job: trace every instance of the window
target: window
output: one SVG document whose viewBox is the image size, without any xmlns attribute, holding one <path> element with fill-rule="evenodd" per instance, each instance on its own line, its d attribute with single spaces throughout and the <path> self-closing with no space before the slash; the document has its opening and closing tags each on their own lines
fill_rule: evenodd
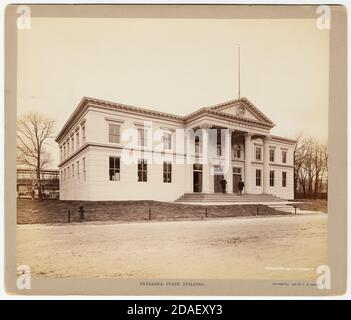
<svg viewBox="0 0 351 320">
<path fill-rule="evenodd" d="M 282 163 L 287 163 L 287 151 L 282 151 Z"/>
<path fill-rule="evenodd" d="M 73 154 L 74 150 L 74 135 L 72 135 L 71 138 L 71 151 Z"/>
<path fill-rule="evenodd" d="M 61 145 L 60 150 L 60 161 L 64 160 L 63 159 L 63 149 Z"/>
<path fill-rule="evenodd" d="M 72 177 L 76 176 L 75 175 L 74 168 L 74 164 L 72 164 Z"/>
<path fill-rule="evenodd" d="M 283 171 L 282 174 L 282 187 L 286 187 L 287 173 L 288 172 Z"/>
<path fill-rule="evenodd" d="M 118 125 L 113 124 L 109 124 L 109 142 L 116 143 L 120 143 L 120 126 Z"/>
<path fill-rule="evenodd" d="M 85 126 L 82 126 L 82 144 L 84 144 L 86 139 L 85 132 Z"/>
<path fill-rule="evenodd" d="M 217 156 L 221 156 L 222 154 L 221 138 L 221 130 L 219 129 L 217 129 L 217 153 L 216 151 L 217 155 Z"/>
<path fill-rule="evenodd" d="M 67 168 L 67 174 L 69 180 L 70 177 L 70 167 Z"/>
<path fill-rule="evenodd" d="M 274 161 L 275 157 L 275 150 L 274 149 L 270 149 L 269 152 L 269 158 L 270 162 L 274 162 L 275 160 Z"/>
<path fill-rule="evenodd" d="M 269 178 L 269 183 L 270 187 L 274 187 L 274 179 L 275 173 L 274 171 L 270 171 L 269 174 L 270 180 Z"/>
<path fill-rule="evenodd" d="M 138 146 L 146 146 L 147 144 L 146 130 L 144 129 L 139 128 L 137 129 L 138 139 Z"/>
<path fill-rule="evenodd" d="M 63 157 L 66 158 L 66 144 L 64 144 L 63 147 Z"/>
<path fill-rule="evenodd" d="M 258 146 L 256 146 L 255 155 L 256 162 L 257 161 L 262 161 L 262 147 Z"/>
<path fill-rule="evenodd" d="M 67 177 L 66 174 L 66 167 L 64 170 L 64 179 L 65 181 Z"/>
<path fill-rule="evenodd" d="M 163 140 L 164 150 L 171 150 L 172 148 L 172 137 L 171 133 L 165 132 L 164 132 L 163 136 Z"/>
<path fill-rule="evenodd" d="M 234 152 L 233 157 L 239 159 L 241 158 L 241 151 L 240 146 L 236 144 L 235 146 L 234 144 L 234 150 L 233 148 Z"/>
<path fill-rule="evenodd" d="M 202 164 L 195 163 L 194 165 L 193 163 L 193 170 L 196 171 L 202 171 Z"/>
<path fill-rule="evenodd" d="M 262 175 L 262 171 L 260 169 L 256 169 L 256 186 L 261 186 Z"/>
<path fill-rule="evenodd" d="M 77 166 L 77 174 L 79 178 L 80 171 L 79 164 L 79 160 L 76 162 Z"/>
<path fill-rule="evenodd" d="M 172 181 L 172 163 L 168 162 L 164 162 L 163 165 L 163 182 L 166 183 L 171 183 Z"/>
<path fill-rule="evenodd" d="M 233 174 L 236 174 L 241 175 L 241 168 L 239 167 L 233 167 Z"/>
<path fill-rule="evenodd" d="M 197 155 L 201 153 L 201 147 L 200 138 L 199 136 L 195 136 L 195 154 Z"/>
<path fill-rule="evenodd" d="M 76 134 L 76 149 L 80 148 L 79 147 L 79 131 L 77 131 Z"/>
<path fill-rule="evenodd" d="M 82 160 L 83 164 L 83 168 L 84 182 L 86 179 L 86 158 L 83 158 Z"/>
<path fill-rule="evenodd" d="M 70 142 L 71 141 L 67 140 L 67 155 L 71 154 L 70 153 Z"/>
<path fill-rule="evenodd" d="M 141 182 L 146 182 L 147 180 L 147 160 L 143 159 L 139 159 L 138 162 L 138 181 Z"/>
<path fill-rule="evenodd" d="M 109 180 L 112 181 L 120 181 L 120 157 L 109 157 Z"/>
</svg>

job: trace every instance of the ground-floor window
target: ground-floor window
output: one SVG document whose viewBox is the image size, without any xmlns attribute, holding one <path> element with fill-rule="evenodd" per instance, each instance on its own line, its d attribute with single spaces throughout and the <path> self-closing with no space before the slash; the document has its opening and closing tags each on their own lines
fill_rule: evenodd
<svg viewBox="0 0 351 320">
<path fill-rule="evenodd" d="M 163 165 L 163 182 L 166 183 L 171 183 L 172 181 L 172 163 L 168 162 L 164 162 Z"/>
<path fill-rule="evenodd" d="M 112 181 L 120 181 L 120 157 L 109 157 L 109 180 Z"/>
<path fill-rule="evenodd" d="M 282 174 L 282 187 L 286 187 L 287 173 L 288 172 L 283 171 Z"/>
<path fill-rule="evenodd" d="M 83 168 L 84 182 L 86 179 L 86 161 L 84 160 L 86 160 L 85 156 L 82 160 L 83 164 Z"/>
<path fill-rule="evenodd" d="M 146 182 L 147 180 L 147 160 L 143 159 L 139 159 L 138 162 L 138 182 Z"/>
<path fill-rule="evenodd" d="M 274 187 L 274 183 L 275 173 L 274 171 L 270 171 L 269 176 L 270 177 L 269 181 L 270 187 Z"/>
<path fill-rule="evenodd" d="M 261 186 L 262 172 L 260 169 L 256 169 L 256 186 Z"/>
</svg>

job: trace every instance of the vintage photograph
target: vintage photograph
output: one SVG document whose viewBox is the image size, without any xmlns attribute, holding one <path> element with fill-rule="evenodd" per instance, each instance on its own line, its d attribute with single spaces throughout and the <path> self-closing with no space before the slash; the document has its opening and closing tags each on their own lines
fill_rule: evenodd
<svg viewBox="0 0 351 320">
<path fill-rule="evenodd" d="M 265 18 L 147 17 L 81 17 L 35 16 L 36 7 L 24 5 L 18 12 L 17 31 L 16 200 L 16 275 L 29 275 L 33 279 L 138 279 L 138 286 L 194 286 L 200 288 L 209 280 L 266 280 L 272 283 L 291 282 L 309 286 L 328 286 L 328 220 L 329 134 L 330 80 L 330 17 L 328 8 L 314 8 L 315 16 L 308 18 Z M 25 287 L 25 276 L 20 282 Z"/>
</svg>

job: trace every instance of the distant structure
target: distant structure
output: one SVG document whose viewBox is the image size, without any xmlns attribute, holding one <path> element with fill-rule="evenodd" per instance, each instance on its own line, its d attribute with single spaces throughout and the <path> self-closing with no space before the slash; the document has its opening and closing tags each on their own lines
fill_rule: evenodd
<svg viewBox="0 0 351 320">
<path fill-rule="evenodd" d="M 38 192 L 36 189 L 36 172 L 32 170 L 28 169 L 17 169 L 17 198 L 22 198 L 33 199 L 38 198 Z M 59 199 L 59 170 L 42 170 L 41 174 L 42 190 L 44 199 Z"/>
</svg>

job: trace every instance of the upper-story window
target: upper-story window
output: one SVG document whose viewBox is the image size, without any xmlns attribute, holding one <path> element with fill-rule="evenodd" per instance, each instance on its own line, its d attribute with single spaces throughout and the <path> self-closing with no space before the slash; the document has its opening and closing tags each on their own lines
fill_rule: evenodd
<svg viewBox="0 0 351 320">
<path fill-rule="evenodd" d="M 70 141 L 68 138 L 67 143 L 67 157 L 69 155 L 71 150 L 70 149 Z"/>
<path fill-rule="evenodd" d="M 199 136 L 195 136 L 195 154 L 197 155 L 201 153 L 201 145 L 200 138 Z"/>
<path fill-rule="evenodd" d="M 63 159 L 63 148 L 61 145 L 60 150 L 60 161 L 64 160 Z"/>
<path fill-rule="evenodd" d="M 256 146 L 255 149 L 255 160 L 258 161 L 262 161 L 262 147 L 260 146 Z"/>
<path fill-rule="evenodd" d="M 283 150 L 282 153 L 282 163 L 287 163 L 287 151 Z"/>
<path fill-rule="evenodd" d="M 147 130 L 142 128 L 138 128 L 137 131 L 138 146 L 146 146 L 147 144 Z"/>
<path fill-rule="evenodd" d="M 79 137 L 79 131 L 77 131 L 76 134 L 76 149 L 80 148 L 79 147 L 79 142 L 80 144 Z"/>
<path fill-rule="evenodd" d="M 86 128 L 84 124 L 82 127 L 82 144 L 84 144 L 86 140 Z"/>
<path fill-rule="evenodd" d="M 109 142 L 116 143 L 120 143 L 120 125 L 113 124 L 109 124 Z"/>
<path fill-rule="evenodd" d="M 63 158 L 66 158 L 66 143 L 64 143 L 63 146 Z"/>
<path fill-rule="evenodd" d="M 222 151 L 221 138 L 222 140 L 221 130 L 219 130 L 221 129 L 217 130 L 217 138 L 216 147 L 217 145 L 216 152 L 217 156 L 221 156 L 222 155 Z"/>
<path fill-rule="evenodd" d="M 163 135 L 163 142 L 164 150 L 171 150 L 172 148 L 172 134 L 168 132 L 164 132 Z"/>
<path fill-rule="evenodd" d="M 270 162 L 274 162 L 275 160 L 275 149 L 270 149 L 269 152 L 269 160 Z"/>
<path fill-rule="evenodd" d="M 236 144 L 235 146 L 234 144 L 233 153 L 233 157 L 237 159 L 240 159 L 241 157 L 241 150 L 240 145 Z"/>
<path fill-rule="evenodd" d="M 72 133 L 71 140 L 71 151 L 73 154 L 74 150 L 74 136 Z"/>
</svg>

